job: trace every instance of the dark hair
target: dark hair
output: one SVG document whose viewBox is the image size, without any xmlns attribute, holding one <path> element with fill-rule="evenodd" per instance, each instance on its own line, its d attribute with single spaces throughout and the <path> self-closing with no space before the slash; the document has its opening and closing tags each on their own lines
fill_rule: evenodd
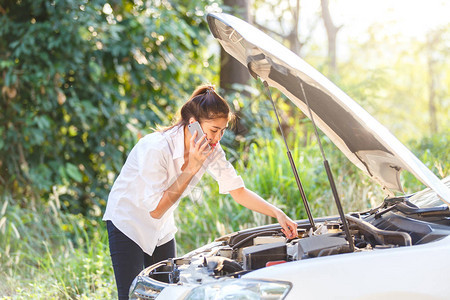
<svg viewBox="0 0 450 300">
<path fill-rule="evenodd" d="M 232 113 L 228 104 L 221 96 L 217 94 L 213 85 L 202 85 L 197 87 L 188 100 L 181 108 L 177 121 L 170 127 L 163 129 L 165 131 L 176 126 L 187 126 L 191 117 L 195 118 L 199 122 L 212 119 L 221 118 L 225 118 L 231 121 L 234 119 L 234 114 Z"/>
</svg>

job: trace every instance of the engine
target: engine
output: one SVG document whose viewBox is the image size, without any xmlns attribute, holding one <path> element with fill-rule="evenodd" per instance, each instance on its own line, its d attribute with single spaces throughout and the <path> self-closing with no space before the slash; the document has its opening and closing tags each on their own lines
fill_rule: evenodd
<svg viewBox="0 0 450 300">
<path fill-rule="evenodd" d="M 187 285 L 193 284 L 197 285 L 214 281 L 220 278 L 238 278 L 247 273 L 258 269 L 295 261 L 311 259 L 323 256 L 336 255 L 350 252 L 350 247 L 343 230 L 342 222 L 337 218 L 316 219 L 316 227 L 313 231 L 308 221 L 298 221 L 298 238 L 289 240 L 284 237 L 279 225 L 269 225 L 233 233 L 220 238 L 179 258 L 170 259 L 148 267 L 137 276 L 134 283 L 134 295 L 153 293 L 159 293 L 170 284 Z M 346 215 L 347 220 L 356 252 L 367 251 L 377 251 L 388 248 L 412 246 L 418 244 L 428 243 L 450 235 L 450 214 L 448 207 L 423 209 L 415 208 L 403 200 L 388 202 L 376 209 L 363 214 L 358 213 Z"/>
</svg>

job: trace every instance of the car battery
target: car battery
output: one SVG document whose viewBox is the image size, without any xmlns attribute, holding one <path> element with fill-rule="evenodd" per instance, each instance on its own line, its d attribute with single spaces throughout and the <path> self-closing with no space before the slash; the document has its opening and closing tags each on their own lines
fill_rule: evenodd
<svg viewBox="0 0 450 300">
<path fill-rule="evenodd" d="M 265 267 L 267 262 L 274 261 L 287 260 L 287 248 L 285 242 L 276 242 L 278 243 L 265 244 L 254 246 L 248 247 L 243 250 L 244 262 L 244 268 L 247 270 L 254 270 Z"/>
</svg>

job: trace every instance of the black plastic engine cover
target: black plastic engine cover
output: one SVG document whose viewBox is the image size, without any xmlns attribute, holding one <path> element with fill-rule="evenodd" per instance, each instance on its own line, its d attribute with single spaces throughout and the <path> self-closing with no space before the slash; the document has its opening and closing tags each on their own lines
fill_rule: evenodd
<svg viewBox="0 0 450 300">
<path fill-rule="evenodd" d="M 272 261 L 283 260 L 287 260 L 287 248 L 285 242 L 280 242 L 274 243 L 260 245 L 249 247 L 243 250 L 244 262 L 244 266 L 246 270 L 254 270 L 265 267 L 267 262 Z"/>
<path fill-rule="evenodd" d="M 322 234 L 324 235 L 310 237 L 299 240 L 298 245 L 298 259 L 313 257 L 324 256 L 347 252 L 348 252 L 348 243 L 344 236 L 337 234 Z"/>
</svg>

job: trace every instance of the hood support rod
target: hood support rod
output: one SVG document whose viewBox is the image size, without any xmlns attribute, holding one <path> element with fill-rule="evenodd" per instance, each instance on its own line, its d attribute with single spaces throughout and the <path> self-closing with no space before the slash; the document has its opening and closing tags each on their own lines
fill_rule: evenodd
<svg viewBox="0 0 450 300">
<path fill-rule="evenodd" d="M 307 98 L 304 89 L 302 80 L 300 84 L 305 102 L 308 108 L 309 116 L 312 122 L 317 140 L 318 142 L 323 159 L 323 162 L 328 178 L 332 191 L 339 214 L 343 225 L 346 238 L 349 244 L 350 251 L 353 252 L 355 251 L 353 237 L 351 236 L 347 221 L 344 214 L 340 199 L 338 194 L 333 176 L 327 159 L 326 158 L 320 138 L 318 132 L 316 124 Z"/>
<path fill-rule="evenodd" d="M 284 141 L 287 151 L 287 153 L 291 167 L 293 171 L 296 182 L 299 189 L 308 218 L 313 230 L 314 230 L 315 232 L 316 228 L 309 206 L 303 187 L 301 182 L 293 159 L 285 137 L 281 125 L 275 104 L 271 95 L 271 93 L 267 82 L 264 79 L 263 83 L 267 91 L 267 93 L 270 99 L 277 119 L 280 131 Z"/>
</svg>

